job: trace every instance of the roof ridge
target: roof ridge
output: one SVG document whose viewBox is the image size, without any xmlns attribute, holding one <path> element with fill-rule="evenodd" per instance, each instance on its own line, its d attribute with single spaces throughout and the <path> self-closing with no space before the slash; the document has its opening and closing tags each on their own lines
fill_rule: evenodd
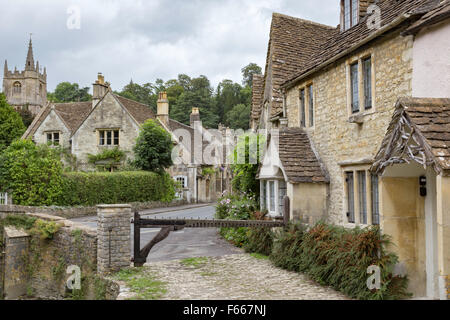
<svg viewBox="0 0 450 320">
<path fill-rule="evenodd" d="M 279 17 L 293 20 L 295 21 L 313 25 L 325 28 L 331 29 L 333 30 L 337 28 L 338 27 L 335 27 L 323 24 L 313 21 L 301 18 L 295 17 L 280 13 L 276 12 L 273 12 L 272 16 L 275 17 Z"/>
</svg>

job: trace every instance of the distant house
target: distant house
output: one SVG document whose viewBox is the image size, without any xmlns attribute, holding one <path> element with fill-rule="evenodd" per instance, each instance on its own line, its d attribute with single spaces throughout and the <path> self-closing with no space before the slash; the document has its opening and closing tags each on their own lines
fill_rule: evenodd
<svg viewBox="0 0 450 320">
<path fill-rule="evenodd" d="M 206 165 L 202 162 L 195 162 L 181 155 L 190 155 L 197 142 L 190 144 L 181 141 L 179 135 L 187 132 L 193 137 L 196 130 L 203 131 L 198 110 L 193 107 L 192 126 L 187 126 L 169 118 L 169 104 L 165 91 L 159 94 L 157 115 L 148 106 L 120 96 L 112 92 L 109 83 L 105 82 L 103 75 L 99 74 L 97 79 L 93 86 L 93 96 L 92 101 L 86 102 L 64 103 L 49 103 L 35 118 L 33 122 L 23 136 L 23 138 L 31 138 L 35 143 L 59 145 L 68 151 L 75 159 L 77 170 L 91 171 L 100 169 L 113 171 L 134 158 L 133 149 L 142 124 L 149 119 L 153 119 L 172 135 L 174 143 L 180 151 L 182 161 L 168 170 L 174 179 L 181 183 L 178 195 L 192 202 L 207 202 L 215 200 L 228 187 L 225 164 L 219 163 L 212 165 Z M 106 150 L 117 148 L 125 153 L 126 157 L 122 162 L 105 165 L 101 163 L 90 163 L 88 155 L 97 155 Z M 201 148 L 209 143 L 207 136 L 202 133 L 200 142 Z M 203 169 L 212 167 L 213 171 Z M 203 176 L 202 172 L 209 172 Z"/>
<path fill-rule="evenodd" d="M 400 259 L 410 278 L 410 290 L 417 296 L 445 299 L 449 295 L 450 255 L 450 1 L 428 0 L 380 1 L 342 0 L 341 5 L 341 24 L 335 28 L 279 14 L 273 15 L 265 74 L 254 78 L 252 119 L 251 126 L 253 130 L 280 129 L 268 139 L 268 151 L 265 155 L 258 177 L 261 183 L 261 205 L 273 215 L 282 213 L 282 197 L 287 194 L 291 201 L 291 219 L 312 223 L 321 219 L 350 228 L 380 225 L 383 233 L 391 236 Z"/>
</svg>

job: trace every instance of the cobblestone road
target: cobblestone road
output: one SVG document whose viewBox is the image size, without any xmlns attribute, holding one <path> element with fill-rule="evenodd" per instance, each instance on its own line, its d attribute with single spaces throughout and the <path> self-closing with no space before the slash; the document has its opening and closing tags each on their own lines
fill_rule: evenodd
<svg viewBox="0 0 450 320">
<path fill-rule="evenodd" d="M 210 257 L 195 261 L 196 265 L 186 265 L 186 261 L 180 260 L 148 263 L 146 266 L 155 278 L 166 283 L 167 292 L 162 299 L 169 300 L 229 300 L 233 299 L 246 300 L 343 300 L 348 298 L 342 294 L 330 288 L 323 287 L 309 280 L 304 275 L 280 269 L 273 266 L 269 260 L 258 259 L 246 253 L 218 257 Z"/>
</svg>

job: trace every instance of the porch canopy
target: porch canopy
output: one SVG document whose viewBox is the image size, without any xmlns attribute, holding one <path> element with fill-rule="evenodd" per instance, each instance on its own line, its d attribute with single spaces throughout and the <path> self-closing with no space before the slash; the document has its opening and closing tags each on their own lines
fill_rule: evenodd
<svg viewBox="0 0 450 320">
<path fill-rule="evenodd" d="M 284 180 L 289 183 L 295 184 L 302 183 L 329 183 L 329 177 L 324 167 L 321 163 L 313 150 L 308 135 L 300 128 L 281 128 L 278 133 L 275 129 L 268 140 L 268 147 L 257 176 L 259 180 L 274 178 L 277 176 L 277 167 L 282 171 Z"/>
<path fill-rule="evenodd" d="M 446 98 L 400 98 L 397 103 L 393 117 L 379 151 L 376 156 L 371 171 L 377 174 L 382 174 L 387 167 L 393 165 L 414 162 L 421 164 L 424 168 L 431 167 L 439 174 L 446 176 L 450 176 L 450 99 Z"/>
</svg>

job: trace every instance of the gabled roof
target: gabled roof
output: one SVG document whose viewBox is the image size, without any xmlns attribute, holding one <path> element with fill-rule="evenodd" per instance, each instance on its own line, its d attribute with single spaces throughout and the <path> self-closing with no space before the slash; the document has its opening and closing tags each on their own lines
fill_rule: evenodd
<svg viewBox="0 0 450 320">
<path fill-rule="evenodd" d="M 320 50 L 317 51 L 310 61 L 296 70 L 296 75 L 287 78 L 282 85 L 284 87 L 290 87 L 312 72 L 320 70 L 340 57 L 340 55 L 345 55 L 386 32 L 397 26 L 408 19 L 420 16 L 436 8 L 439 4 L 440 0 L 381 0 L 376 4 L 379 6 L 381 15 L 381 28 L 368 28 L 367 21 L 371 16 L 366 15 L 357 25 L 343 32 L 337 31 L 322 44 Z"/>
<path fill-rule="evenodd" d="M 279 130 L 279 156 L 285 173 L 290 183 L 329 183 L 329 178 L 327 172 L 319 160 L 311 145 L 309 138 L 302 128 L 284 128 Z"/>
<path fill-rule="evenodd" d="M 376 173 L 382 173 L 388 166 L 401 163 L 417 162 L 425 167 L 432 166 L 437 173 L 441 173 L 446 170 L 450 170 L 450 99 L 416 98 L 402 98 L 398 100 L 394 114 L 381 147 L 376 157 L 371 170 Z"/>
<path fill-rule="evenodd" d="M 61 117 L 63 121 L 66 125 L 68 129 L 72 132 L 80 125 L 92 109 L 92 102 L 88 101 L 88 102 L 64 103 L 60 103 L 54 104 L 54 108 L 56 113 Z"/>
<path fill-rule="evenodd" d="M 263 105 L 264 83 L 264 77 L 261 75 L 254 74 L 253 77 L 252 98 L 252 109 L 251 116 L 254 121 L 259 121 L 261 113 L 262 103 Z"/>
<path fill-rule="evenodd" d="M 280 88 L 281 84 L 292 77 L 310 61 L 317 53 L 324 42 L 337 32 L 336 28 L 301 19 L 292 17 L 277 13 L 273 13 L 265 70 L 265 82 L 263 88 L 268 80 L 268 75 L 271 74 L 272 82 L 272 107 L 271 116 L 278 114 L 282 109 L 282 101 L 283 97 Z M 271 62 L 271 69 L 269 72 L 269 62 Z"/>
</svg>

